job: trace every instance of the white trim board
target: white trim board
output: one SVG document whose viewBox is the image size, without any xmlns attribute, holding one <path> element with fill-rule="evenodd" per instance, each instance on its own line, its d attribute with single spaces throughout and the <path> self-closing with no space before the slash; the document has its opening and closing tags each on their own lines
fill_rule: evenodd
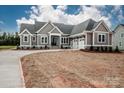
<svg viewBox="0 0 124 93">
<path fill-rule="evenodd" d="M 19 36 L 23 34 L 25 31 L 32 36 L 34 36 L 27 30 L 29 29 L 24 29 L 19 35 Z"/>
</svg>

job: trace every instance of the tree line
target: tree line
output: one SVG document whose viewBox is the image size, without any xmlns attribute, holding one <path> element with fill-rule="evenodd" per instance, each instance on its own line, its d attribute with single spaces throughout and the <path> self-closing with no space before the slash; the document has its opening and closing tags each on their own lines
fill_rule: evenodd
<svg viewBox="0 0 124 93">
<path fill-rule="evenodd" d="M 19 39 L 20 41 L 19 36 L 17 31 L 15 34 L 12 34 L 4 32 L 1 36 L 0 34 L 0 45 L 19 45 Z"/>
</svg>

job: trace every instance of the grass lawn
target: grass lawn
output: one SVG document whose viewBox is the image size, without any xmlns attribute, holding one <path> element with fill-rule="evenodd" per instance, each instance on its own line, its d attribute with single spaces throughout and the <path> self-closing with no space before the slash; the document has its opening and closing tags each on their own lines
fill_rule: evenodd
<svg viewBox="0 0 124 93">
<path fill-rule="evenodd" d="M 15 48 L 17 46 L 11 46 L 7 45 L 9 46 L 0 46 L 0 50 L 3 50 Z"/>
<path fill-rule="evenodd" d="M 94 53 L 78 51 L 62 51 L 64 52 L 59 52 L 41 53 L 37 53 L 28 55 L 22 58 L 21 59 L 24 76 L 26 87 L 71 87 L 101 87 L 110 87 L 112 88 L 117 87 L 115 88 L 122 87 L 123 89 L 124 85 L 124 53 Z"/>
</svg>

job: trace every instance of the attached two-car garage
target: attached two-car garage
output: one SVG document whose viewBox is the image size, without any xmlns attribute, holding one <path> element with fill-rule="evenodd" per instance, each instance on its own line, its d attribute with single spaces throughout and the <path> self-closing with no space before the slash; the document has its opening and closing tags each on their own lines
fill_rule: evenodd
<svg viewBox="0 0 124 93">
<path fill-rule="evenodd" d="M 84 49 L 84 45 L 85 39 L 83 38 L 76 38 L 74 39 L 73 40 L 73 49 Z"/>
</svg>

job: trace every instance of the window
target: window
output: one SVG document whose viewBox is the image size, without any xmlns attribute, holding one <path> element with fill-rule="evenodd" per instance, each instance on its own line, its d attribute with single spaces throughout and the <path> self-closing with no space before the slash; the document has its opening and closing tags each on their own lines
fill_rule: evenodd
<svg viewBox="0 0 124 93">
<path fill-rule="evenodd" d="M 124 37 L 124 33 L 121 33 L 121 37 Z"/>
<path fill-rule="evenodd" d="M 98 37 L 98 42 L 103 43 L 105 42 L 105 34 L 99 34 Z"/>
<path fill-rule="evenodd" d="M 45 43 L 47 43 L 47 37 L 45 37 Z"/>
<path fill-rule="evenodd" d="M 66 38 L 64 38 L 64 43 L 66 43 Z"/>
<path fill-rule="evenodd" d="M 43 44 L 44 42 L 44 37 L 41 38 L 42 42 Z"/>
<path fill-rule="evenodd" d="M 68 44 L 69 43 L 68 40 L 70 40 L 66 37 L 62 37 L 61 40 L 62 44 Z"/>
<path fill-rule="evenodd" d="M 35 41 L 35 36 L 33 36 L 33 41 Z"/>
<path fill-rule="evenodd" d="M 24 36 L 24 42 L 27 42 L 28 40 L 28 36 Z"/>
<path fill-rule="evenodd" d="M 63 38 L 61 38 L 61 43 L 63 43 Z"/>
<path fill-rule="evenodd" d="M 47 40 L 48 41 L 46 36 L 42 36 L 41 39 L 41 43 L 43 44 L 47 44 Z"/>
<path fill-rule="evenodd" d="M 123 43 L 119 42 L 119 46 L 122 46 L 122 44 Z"/>
</svg>

